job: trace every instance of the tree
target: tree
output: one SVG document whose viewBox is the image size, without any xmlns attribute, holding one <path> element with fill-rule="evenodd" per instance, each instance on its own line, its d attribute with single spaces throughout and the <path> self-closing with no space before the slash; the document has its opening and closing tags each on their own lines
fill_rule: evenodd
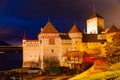
<svg viewBox="0 0 120 80">
<path fill-rule="evenodd" d="M 44 59 L 44 66 L 45 70 L 47 70 L 49 74 L 50 75 L 57 75 L 61 73 L 60 68 L 59 70 L 60 64 L 60 63 L 57 57 L 53 56 L 49 57 L 48 57 Z"/>
<path fill-rule="evenodd" d="M 44 67 L 46 68 L 54 66 L 60 66 L 60 63 L 57 57 L 52 56 L 50 57 L 44 58 Z"/>
<path fill-rule="evenodd" d="M 120 31 L 118 32 L 114 35 L 113 36 L 112 40 L 114 40 L 112 42 L 108 42 L 106 46 L 105 45 L 106 52 L 106 56 L 110 64 L 112 64 L 120 62 Z"/>
</svg>

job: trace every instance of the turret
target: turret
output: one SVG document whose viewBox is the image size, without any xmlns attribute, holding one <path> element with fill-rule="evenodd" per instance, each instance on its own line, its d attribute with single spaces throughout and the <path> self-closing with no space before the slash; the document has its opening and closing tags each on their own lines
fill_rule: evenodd
<svg viewBox="0 0 120 80">
<path fill-rule="evenodd" d="M 69 35 L 72 40 L 73 51 L 74 50 L 79 50 L 80 48 L 80 44 L 82 40 L 82 33 L 79 28 L 78 28 L 76 24 L 74 24 L 70 30 L 69 33 Z"/>
</svg>

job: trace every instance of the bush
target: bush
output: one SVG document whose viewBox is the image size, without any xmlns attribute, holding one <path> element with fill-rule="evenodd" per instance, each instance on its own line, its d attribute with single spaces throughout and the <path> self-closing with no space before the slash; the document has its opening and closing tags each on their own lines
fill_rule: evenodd
<svg viewBox="0 0 120 80">
<path fill-rule="evenodd" d="M 61 72 L 61 74 L 67 74 L 70 70 L 70 68 L 68 67 L 59 67 Z"/>
<path fill-rule="evenodd" d="M 120 63 L 115 63 L 117 64 L 113 64 L 112 66 L 109 66 L 111 67 L 107 70 L 111 71 L 115 71 L 120 70 Z"/>
<path fill-rule="evenodd" d="M 60 66 L 60 63 L 57 57 L 51 56 L 53 57 L 44 58 L 44 63 L 43 61 L 44 67 L 46 69 L 52 66 Z"/>
<path fill-rule="evenodd" d="M 52 66 L 48 68 L 48 71 L 49 75 L 60 75 L 61 73 L 61 71 L 59 67 L 55 66 Z"/>
</svg>

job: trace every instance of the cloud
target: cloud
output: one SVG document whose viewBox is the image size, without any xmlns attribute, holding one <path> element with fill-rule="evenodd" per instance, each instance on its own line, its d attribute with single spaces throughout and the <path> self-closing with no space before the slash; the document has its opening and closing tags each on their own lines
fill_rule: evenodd
<svg viewBox="0 0 120 80">
<path fill-rule="evenodd" d="M 11 28 L 7 26 L 0 26 L 0 38 L 3 39 L 10 39 L 14 38 L 16 34 L 16 30 L 13 28 Z"/>
<path fill-rule="evenodd" d="M 37 40 L 37 35 L 39 32 L 41 27 L 42 27 L 46 24 L 48 16 L 56 28 L 60 30 L 57 31 L 67 31 L 71 28 L 73 23 L 77 23 L 80 28 L 86 27 L 86 20 L 93 12 L 93 2 L 94 0 L 1 0 L 0 10 L 0 39 L 15 40 L 21 39 L 21 37 L 25 30 L 28 36 L 29 37 L 34 39 L 36 37 Z M 96 12 L 97 12 L 102 16 L 105 18 L 105 27 L 109 27 L 114 24 L 115 25 L 119 28 L 120 28 L 120 14 L 120 0 L 95 0 L 96 3 Z"/>
</svg>

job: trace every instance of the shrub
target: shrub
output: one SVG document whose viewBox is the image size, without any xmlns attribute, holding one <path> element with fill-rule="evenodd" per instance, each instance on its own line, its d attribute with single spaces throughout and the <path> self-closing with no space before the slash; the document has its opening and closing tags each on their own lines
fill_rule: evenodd
<svg viewBox="0 0 120 80">
<path fill-rule="evenodd" d="M 60 68 L 56 66 L 52 66 L 48 68 L 48 71 L 49 75 L 60 75 L 61 73 Z"/>
<path fill-rule="evenodd" d="M 109 66 L 111 67 L 107 70 L 111 71 L 115 71 L 120 70 L 120 63 L 115 63 L 117 64 L 113 64 L 112 66 Z"/>
</svg>

